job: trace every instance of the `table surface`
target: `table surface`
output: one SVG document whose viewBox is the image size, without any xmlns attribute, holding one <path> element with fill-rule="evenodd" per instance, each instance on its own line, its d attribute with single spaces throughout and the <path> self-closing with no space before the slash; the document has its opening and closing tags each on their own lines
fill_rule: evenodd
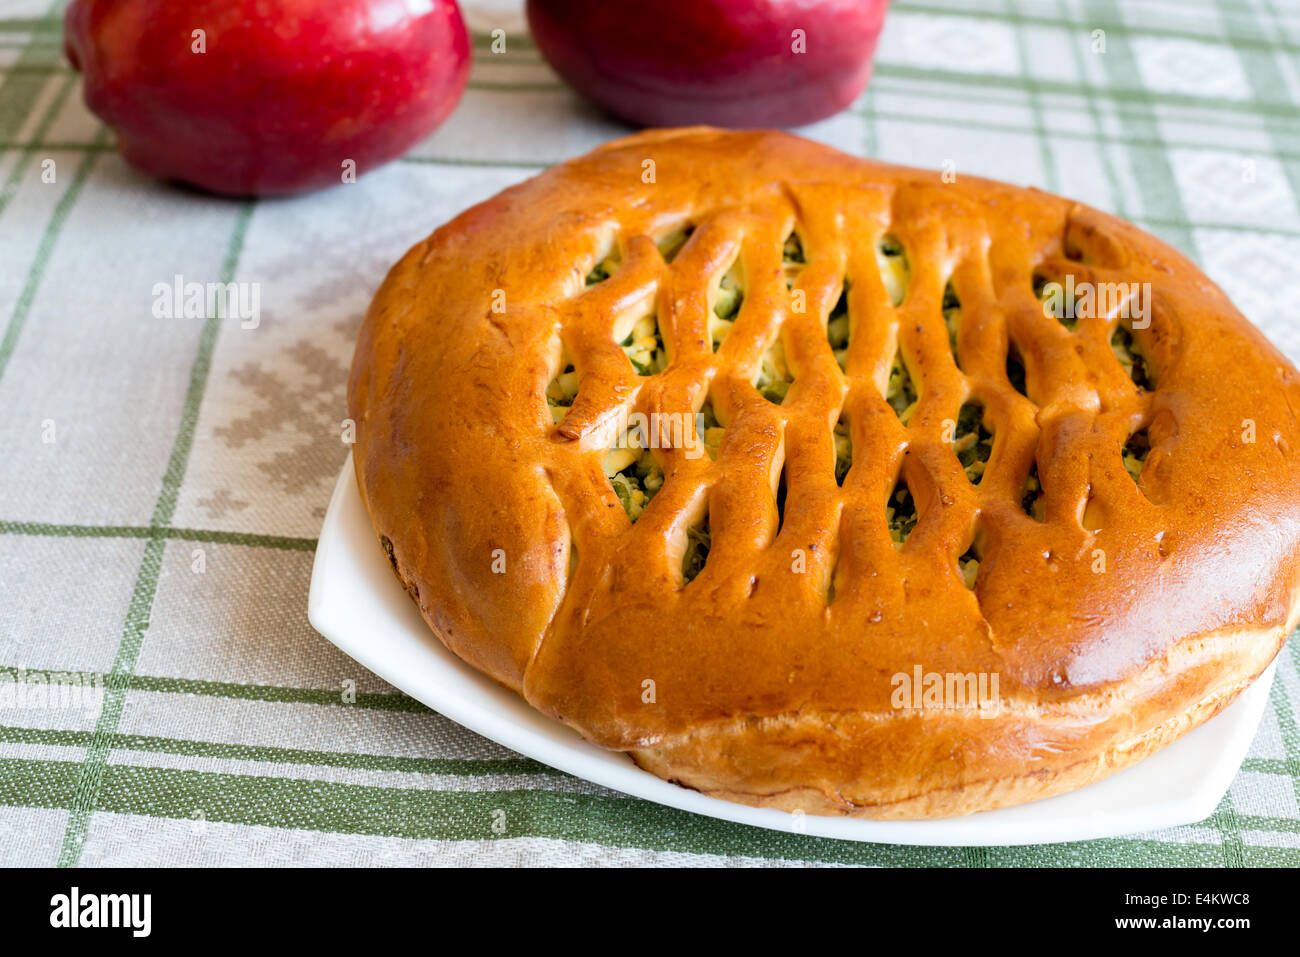
<svg viewBox="0 0 1300 957">
<path fill-rule="evenodd" d="M 846 843 L 734 826 L 626 798 L 517 756 L 417 704 L 359 667 L 311 629 L 305 611 L 316 534 L 347 448 L 340 440 L 346 374 L 358 321 L 389 264 L 443 220 L 538 170 L 627 131 L 580 102 L 537 56 L 515 2 L 467 5 L 477 59 L 462 105 L 446 125 L 402 159 L 347 186 L 304 198 L 252 203 L 205 197 L 151 182 L 122 163 L 108 132 L 83 107 L 79 79 L 61 58 L 60 2 L 0 0 L 0 679 L 0 862 L 37 865 L 735 864 L 1166 865 L 1300 865 L 1300 654 L 1293 640 L 1282 654 L 1267 713 L 1242 771 L 1214 815 L 1200 824 L 1123 839 L 1022 848 L 924 849 Z M 1041 186 L 1130 218 L 1191 255 L 1292 360 L 1300 359 L 1300 209 L 1300 4 L 1289 0 L 905 0 L 891 8 L 870 89 L 848 110 L 803 132 L 854 153 Z M 262 322 L 154 316 L 153 286 L 176 278 L 259 283 Z M 508 35 L 504 54 L 489 49 L 495 28 Z"/>
</svg>

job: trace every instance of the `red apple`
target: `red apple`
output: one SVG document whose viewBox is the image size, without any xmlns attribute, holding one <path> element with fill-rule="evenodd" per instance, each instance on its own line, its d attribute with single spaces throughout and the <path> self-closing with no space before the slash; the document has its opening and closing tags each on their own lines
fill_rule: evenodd
<svg viewBox="0 0 1300 957">
<path fill-rule="evenodd" d="M 802 125 L 828 116 L 848 105 L 865 87 L 888 0 L 662 0 L 615 3 L 604 0 L 528 0 L 527 11 L 532 33 L 541 52 L 562 77 L 578 91 L 617 116 L 641 126 L 704 124 L 733 127 Z"/>
<path fill-rule="evenodd" d="M 470 58 L 468 35 L 455 0 L 74 0 L 65 16 L 65 50 L 73 65 L 84 73 L 86 105 L 115 130 L 125 159 L 148 173 L 225 194 L 276 194 L 309 190 L 345 181 L 350 162 L 358 175 L 396 157 L 437 127 L 454 108 L 466 83 Z"/>
</svg>

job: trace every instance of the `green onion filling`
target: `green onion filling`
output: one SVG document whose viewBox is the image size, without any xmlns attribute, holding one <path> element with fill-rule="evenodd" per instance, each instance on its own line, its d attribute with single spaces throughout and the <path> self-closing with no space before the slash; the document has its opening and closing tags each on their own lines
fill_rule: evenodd
<svg viewBox="0 0 1300 957">
<path fill-rule="evenodd" d="M 687 543 L 682 562 L 682 571 L 684 582 L 688 583 L 698 576 L 705 566 L 711 545 L 711 537 L 707 512 L 700 525 L 687 529 Z"/>
<path fill-rule="evenodd" d="M 979 403 L 969 402 L 961 408 L 957 422 L 952 445 L 969 481 L 978 486 L 984 475 L 992 451 L 994 436 L 985 426 L 983 420 L 984 409 Z"/>
<path fill-rule="evenodd" d="M 900 479 L 891 496 L 886 508 L 886 513 L 890 535 L 896 547 L 902 547 L 914 529 L 919 518 L 913 497 L 905 482 Z"/>
<path fill-rule="evenodd" d="M 1129 329 L 1121 324 L 1116 329 L 1111 338 L 1112 351 L 1130 378 L 1140 390 L 1149 391 L 1154 388 L 1147 361 Z"/>
</svg>

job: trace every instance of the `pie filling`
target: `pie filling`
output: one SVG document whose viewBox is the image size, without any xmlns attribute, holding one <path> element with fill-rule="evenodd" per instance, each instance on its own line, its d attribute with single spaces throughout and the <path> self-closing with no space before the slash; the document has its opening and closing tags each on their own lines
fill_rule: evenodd
<svg viewBox="0 0 1300 957">
<path fill-rule="evenodd" d="M 743 302 L 744 294 L 739 259 L 722 275 L 719 282 L 712 311 L 708 320 L 708 329 L 710 341 L 715 352 L 729 334 Z"/>
<path fill-rule="evenodd" d="M 900 351 L 895 357 L 887 388 L 886 400 L 898 416 L 901 423 L 906 426 L 915 412 L 918 402 L 918 396 L 913 380 Z"/>
<path fill-rule="evenodd" d="M 1130 378 L 1140 390 L 1149 391 L 1154 387 L 1146 359 L 1128 327 L 1121 323 L 1112 335 L 1111 342 L 1112 351 Z"/>
<path fill-rule="evenodd" d="M 1009 383 L 1016 392 L 1023 396 L 1028 397 L 1027 393 L 1026 372 L 1025 365 L 1017 348 L 1013 342 L 1008 349 L 1006 361 L 1006 374 Z"/>
<path fill-rule="evenodd" d="M 887 234 L 878 241 L 876 251 L 877 262 L 881 276 L 892 303 L 896 307 L 903 303 L 910 280 L 910 270 L 905 249 L 900 241 L 892 235 Z"/>
<path fill-rule="evenodd" d="M 792 288 L 806 264 L 805 254 L 801 238 L 797 232 L 792 231 L 783 244 L 782 263 L 783 276 L 788 289 Z"/>
<path fill-rule="evenodd" d="M 957 561 L 959 573 L 967 588 L 973 589 L 977 578 L 980 562 L 972 546 Z"/>
<path fill-rule="evenodd" d="M 961 303 L 951 282 L 946 283 L 941 308 L 946 329 L 948 333 L 950 348 L 955 362 L 960 370 L 961 366 L 958 349 L 958 342 L 961 314 Z"/>
<path fill-rule="evenodd" d="M 886 507 L 886 514 L 890 535 L 896 548 L 901 548 L 915 528 L 919 518 L 914 500 L 905 480 L 901 476 L 891 495 Z"/>
<path fill-rule="evenodd" d="M 847 278 L 840 295 L 828 318 L 827 327 L 827 339 L 837 363 L 842 371 L 846 370 L 848 348 L 850 337 L 850 320 L 848 306 L 848 292 L 849 284 Z"/>
<path fill-rule="evenodd" d="M 1046 311 L 1054 315 L 1065 328 L 1070 331 L 1076 330 L 1078 322 L 1076 298 L 1073 291 L 1073 285 L 1063 289 L 1065 284 L 1036 272 L 1032 279 L 1035 298 L 1044 303 Z M 1047 289 L 1049 283 L 1054 283 L 1057 288 L 1052 290 Z M 1049 292 L 1054 294 L 1051 300 L 1049 309 Z"/>
<path fill-rule="evenodd" d="M 687 529 L 687 542 L 682 561 L 682 574 L 684 583 L 689 583 L 703 570 L 709 553 L 711 542 L 707 512 L 700 523 Z"/>
<path fill-rule="evenodd" d="M 1138 482 L 1143 468 L 1151 449 L 1147 430 L 1143 428 L 1134 433 L 1125 444 L 1122 455 L 1125 468 L 1135 482 Z"/>
<path fill-rule="evenodd" d="M 694 224 L 687 223 L 660 238 L 656 243 L 660 253 L 665 262 L 670 263 L 674 260 L 694 231 Z"/>
<path fill-rule="evenodd" d="M 1046 520 L 1045 505 L 1045 497 L 1039 477 L 1037 464 L 1035 463 L 1026 479 L 1022 488 L 1021 506 L 1025 513 L 1041 523 Z"/>
<path fill-rule="evenodd" d="M 984 409 L 978 402 L 968 402 L 961 408 L 954 433 L 952 447 L 962 465 L 968 480 L 975 485 L 979 485 L 982 479 L 992 451 L 994 436 L 985 426 L 983 421 Z"/>
<path fill-rule="evenodd" d="M 707 401 L 702 406 L 697 419 L 699 435 L 705 449 L 711 460 L 716 460 L 720 444 L 725 430 L 717 418 L 712 403 Z"/>
<path fill-rule="evenodd" d="M 577 373 L 572 363 L 565 361 L 561 371 L 549 384 L 546 390 L 546 399 L 552 415 L 553 422 L 557 423 L 561 421 L 570 409 L 577 395 L 579 386 Z"/>
<path fill-rule="evenodd" d="M 834 428 L 833 435 L 835 450 L 835 464 L 834 468 L 836 481 L 841 487 L 852 465 L 852 446 L 848 421 L 842 414 Z"/>
<path fill-rule="evenodd" d="M 652 314 L 641 318 L 634 325 L 632 329 L 619 344 L 628 358 L 639 376 L 646 376 L 661 372 L 667 367 L 667 356 L 656 316 Z"/>
<path fill-rule="evenodd" d="M 755 384 L 760 394 L 769 401 L 779 405 L 783 402 L 793 380 L 786 361 L 785 349 L 778 335 L 765 352 Z"/>
<path fill-rule="evenodd" d="M 621 265 L 621 253 L 616 244 L 607 255 L 598 262 L 587 275 L 585 279 L 586 288 L 596 285 L 615 274 Z"/>
<path fill-rule="evenodd" d="M 649 449 L 644 448 L 644 439 L 639 429 L 632 429 L 624 434 L 618 445 L 607 453 L 604 462 L 604 472 L 631 522 L 636 521 L 654 496 L 662 487 L 664 480 L 664 472 Z"/>
</svg>

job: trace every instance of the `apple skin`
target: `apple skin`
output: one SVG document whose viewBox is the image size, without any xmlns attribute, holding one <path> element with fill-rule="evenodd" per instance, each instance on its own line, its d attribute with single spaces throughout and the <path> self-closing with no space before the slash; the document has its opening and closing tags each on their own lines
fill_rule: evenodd
<svg viewBox="0 0 1300 957">
<path fill-rule="evenodd" d="M 455 0 L 73 0 L 65 14 L 65 54 L 83 74 L 87 107 L 115 130 L 123 157 L 144 172 L 226 195 L 271 195 L 311 190 L 343 182 L 345 160 L 354 160 L 358 175 L 398 156 L 437 127 L 456 106 L 470 69 L 470 41 Z M 205 30 L 206 53 L 192 52 L 194 30 Z"/>
<path fill-rule="evenodd" d="M 537 46 L 554 69 L 578 91 L 613 114 L 638 126 L 667 126 L 703 124 L 736 128 L 803 125 L 828 116 L 847 106 L 865 88 L 888 0 L 661 0 L 614 3 L 609 0 L 527 0 L 527 15 Z M 807 52 L 794 53 L 794 30 L 804 30 Z"/>
</svg>

